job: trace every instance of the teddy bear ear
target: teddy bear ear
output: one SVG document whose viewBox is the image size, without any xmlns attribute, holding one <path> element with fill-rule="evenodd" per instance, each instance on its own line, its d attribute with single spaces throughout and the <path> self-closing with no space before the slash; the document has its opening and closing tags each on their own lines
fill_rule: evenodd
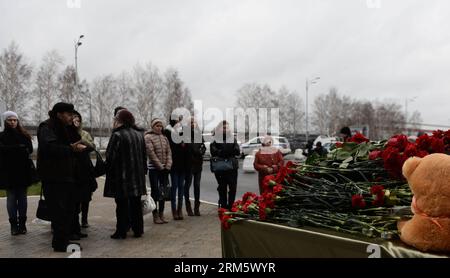
<svg viewBox="0 0 450 278">
<path fill-rule="evenodd" d="M 404 164 L 402 170 L 404 177 L 409 178 L 421 162 L 422 158 L 416 157 L 410 157 Z"/>
</svg>

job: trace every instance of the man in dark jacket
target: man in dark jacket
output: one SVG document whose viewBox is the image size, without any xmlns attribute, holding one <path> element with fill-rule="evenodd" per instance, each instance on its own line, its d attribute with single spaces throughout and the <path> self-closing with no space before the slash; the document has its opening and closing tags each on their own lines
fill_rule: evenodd
<svg viewBox="0 0 450 278">
<path fill-rule="evenodd" d="M 69 126 L 72 125 L 72 113 L 74 109 L 73 105 L 61 102 L 54 105 L 53 109 L 49 113 L 50 118 L 39 125 L 37 133 L 38 141 L 38 155 L 37 166 L 39 175 L 41 179 L 45 197 L 49 208 L 53 231 L 52 246 L 55 252 L 66 252 L 69 242 L 74 205 L 73 198 L 75 178 L 74 175 L 74 153 L 83 151 L 86 148 L 77 141 L 76 133 L 70 131 Z"/>
</svg>

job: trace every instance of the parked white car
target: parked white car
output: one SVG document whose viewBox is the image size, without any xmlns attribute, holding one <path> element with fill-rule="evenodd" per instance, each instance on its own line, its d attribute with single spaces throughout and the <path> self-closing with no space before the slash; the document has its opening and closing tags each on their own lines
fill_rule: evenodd
<svg viewBox="0 0 450 278">
<path fill-rule="evenodd" d="M 323 147 L 324 148 L 328 151 L 330 151 L 331 146 L 337 142 L 339 142 L 339 139 L 336 137 L 332 137 L 320 135 L 315 140 L 313 144 L 313 150 L 315 147 L 317 142 L 321 142 Z"/>
<path fill-rule="evenodd" d="M 254 168 L 254 166 L 255 156 L 258 151 L 259 150 L 253 150 L 252 154 L 248 155 L 244 158 L 243 165 L 243 170 L 245 173 L 256 172 L 256 171 Z"/>
<path fill-rule="evenodd" d="M 259 136 L 252 139 L 247 142 L 240 145 L 242 157 L 251 154 L 254 150 L 258 150 L 261 148 L 262 144 L 263 136 Z M 273 147 L 278 148 L 284 156 L 285 155 L 291 153 L 290 145 L 287 139 L 288 138 L 283 137 L 273 136 Z"/>
</svg>

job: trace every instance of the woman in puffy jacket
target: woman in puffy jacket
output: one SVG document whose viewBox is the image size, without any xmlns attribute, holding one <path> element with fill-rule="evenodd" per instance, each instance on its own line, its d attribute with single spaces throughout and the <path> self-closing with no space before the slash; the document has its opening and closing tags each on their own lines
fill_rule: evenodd
<svg viewBox="0 0 450 278">
<path fill-rule="evenodd" d="M 169 222 L 164 219 L 164 212 L 165 196 L 162 195 L 160 189 L 164 188 L 168 183 L 168 177 L 172 164 L 172 157 L 170 144 L 166 136 L 162 133 L 163 129 L 163 122 L 159 119 L 154 119 L 151 123 L 151 131 L 145 134 L 145 140 L 148 158 L 148 165 L 149 177 L 151 188 L 151 195 L 158 207 L 153 212 L 153 220 L 155 224 L 164 224 Z"/>
</svg>

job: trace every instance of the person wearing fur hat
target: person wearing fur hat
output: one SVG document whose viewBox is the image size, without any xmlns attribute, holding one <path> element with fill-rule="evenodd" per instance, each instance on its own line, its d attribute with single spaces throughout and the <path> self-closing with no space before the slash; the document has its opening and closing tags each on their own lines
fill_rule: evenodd
<svg viewBox="0 0 450 278">
<path fill-rule="evenodd" d="M 151 195 L 158 207 L 153 212 L 153 220 L 155 224 L 164 224 L 169 222 L 164 219 L 164 212 L 165 196 L 162 196 L 161 191 L 168 183 L 168 177 L 172 164 L 172 155 L 169 141 L 166 136 L 162 133 L 164 124 L 161 119 L 154 119 L 151 123 L 151 131 L 145 134 L 145 140 L 148 158 L 149 158 L 148 163 L 149 179 L 151 187 Z"/>
<path fill-rule="evenodd" d="M 7 190 L 7 208 L 12 235 L 26 234 L 27 206 L 27 187 L 32 184 L 32 163 L 30 155 L 33 151 L 31 136 L 20 124 L 18 116 L 15 112 L 8 111 L 2 114 L 5 128 L 0 134 L 0 187 Z"/>
<path fill-rule="evenodd" d="M 81 138 L 73 126 L 73 118 L 74 106 L 69 103 L 60 102 L 55 104 L 49 114 L 49 119 L 40 124 L 37 131 L 38 145 L 38 152 L 37 167 L 39 175 L 41 179 L 45 198 L 49 209 L 53 232 L 52 246 L 55 252 L 66 252 L 68 246 L 75 243 L 69 242 L 71 234 L 73 214 L 75 203 L 74 199 L 76 178 L 75 175 L 75 153 L 83 152 L 86 147 L 80 143 Z"/>
<path fill-rule="evenodd" d="M 127 235 L 127 231 L 130 223 L 135 237 L 140 237 L 144 234 L 143 225 L 143 217 L 141 203 L 141 196 L 146 194 L 146 186 L 145 177 L 147 170 L 147 155 L 144 134 L 136 129 L 135 120 L 133 114 L 126 110 L 121 110 L 116 117 L 116 126 L 109 140 L 106 152 L 106 178 L 104 190 L 104 197 L 115 198 L 116 206 L 116 216 L 117 220 L 115 233 L 110 237 L 114 239 L 125 239 Z"/>
</svg>

